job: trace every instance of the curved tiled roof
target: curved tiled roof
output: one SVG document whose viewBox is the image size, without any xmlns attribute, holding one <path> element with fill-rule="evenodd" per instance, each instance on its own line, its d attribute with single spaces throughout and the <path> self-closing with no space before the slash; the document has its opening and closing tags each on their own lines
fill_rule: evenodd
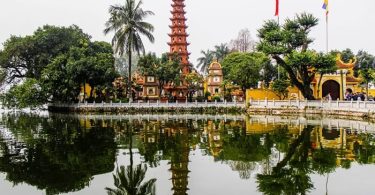
<svg viewBox="0 0 375 195">
<path fill-rule="evenodd" d="M 357 59 L 356 58 L 352 59 L 347 63 L 345 63 L 342 59 L 342 58 L 341 54 L 338 54 L 337 57 L 336 62 L 338 70 L 339 69 L 352 69 L 354 68 L 356 63 L 357 63 Z"/>
</svg>

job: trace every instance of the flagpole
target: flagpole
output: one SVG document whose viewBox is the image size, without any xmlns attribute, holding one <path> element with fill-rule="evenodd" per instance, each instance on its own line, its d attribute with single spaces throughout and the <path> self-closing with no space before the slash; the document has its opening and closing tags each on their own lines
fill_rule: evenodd
<svg viewBox="0 0 375 195">
<path fill-rule="evenodd" d="M 328 15 L 328 11 L 326 14 L 326 51 L 328 55 L 329 49 L 329 26 Z"/>
<path fill-rule="evenodd" d="M 276 0 L 276 10 L 278 25 L 280 25 L 280 11 L 279 13 L 280 5 L 279 0 Z M 279 81 L 280 79 L 280 66 L 281 65 L 277 64 L 278 78 Z"/>
</svg>

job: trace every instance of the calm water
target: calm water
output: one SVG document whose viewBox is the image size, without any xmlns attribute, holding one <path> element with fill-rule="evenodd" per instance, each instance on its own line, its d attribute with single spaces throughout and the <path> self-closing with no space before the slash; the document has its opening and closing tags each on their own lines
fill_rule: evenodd
<svg viewBox="0 0 375 195">
<path fill-rule="evenodd" d="M 106 187 L 116 190 L 114 176 L 118 168 L 123 166 L 125 172 L 133 176 L 129 186 L 139 190 L 151 190 L 155 187 L 157 195 L 182 195 L 186 194 L 199 195 L 286 194 L 335 194 L 342 195 L 361 194 L 366 195 L 375 193 L 374 177 L 375 173 L 375 137 L 371 132 L 375 131 L 375 125 L 370 123 L 344 120 L 295 117 L 287 118 L 259 116 L 248 117 L 242 116 L 212 116 L 192 115 L 170 116 L 165 115 L 135 116 L 73 116 L 61 115 L 39 116 L 24 114 L 2 114 L 0 122 L 0 194 L 38 195 L 43 194 L 72 194 L 95 195 L 107 194 Z"/>
</svg>

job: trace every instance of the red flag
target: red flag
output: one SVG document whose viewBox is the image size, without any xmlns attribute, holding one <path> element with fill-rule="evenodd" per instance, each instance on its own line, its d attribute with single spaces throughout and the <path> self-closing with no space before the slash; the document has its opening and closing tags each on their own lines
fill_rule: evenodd
<svg viewBox="0 0 375 195">
<path fill-rule="evenodd" d="M 279 16 L 279 0 L 276 0 L 276 7 L 275 16 Z"/>
</svg>

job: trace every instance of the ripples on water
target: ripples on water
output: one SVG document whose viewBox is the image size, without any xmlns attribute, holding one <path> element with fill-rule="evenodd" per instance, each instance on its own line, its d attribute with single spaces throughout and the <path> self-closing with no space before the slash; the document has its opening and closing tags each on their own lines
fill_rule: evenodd
<svg viewBox="0 0 375 195">
<path fill-rule="evenodd" d="M 22 114 L 5 114 L 0 118 L 0 194 L 107 194 L 107 190 L 120 191 L 125 189 L 134 189 L 143 194 L 154 191 L 160 195 L 206 194 L 210 195 L 233 194 L 327 194 L 373 194 L 374 189 L 371 183 L 374 171 L 375 141 L 375 124 L 366 122 L 321 118 L 258 116 L 229 116 L 181 115 L 176 116 L 160 115 L 133 116 L 105 115 L 77 116 L 62 115 L 40 116 Z M 135 185 L 116 183 L 116 178 L 123 177 Z"/>
</svg>

